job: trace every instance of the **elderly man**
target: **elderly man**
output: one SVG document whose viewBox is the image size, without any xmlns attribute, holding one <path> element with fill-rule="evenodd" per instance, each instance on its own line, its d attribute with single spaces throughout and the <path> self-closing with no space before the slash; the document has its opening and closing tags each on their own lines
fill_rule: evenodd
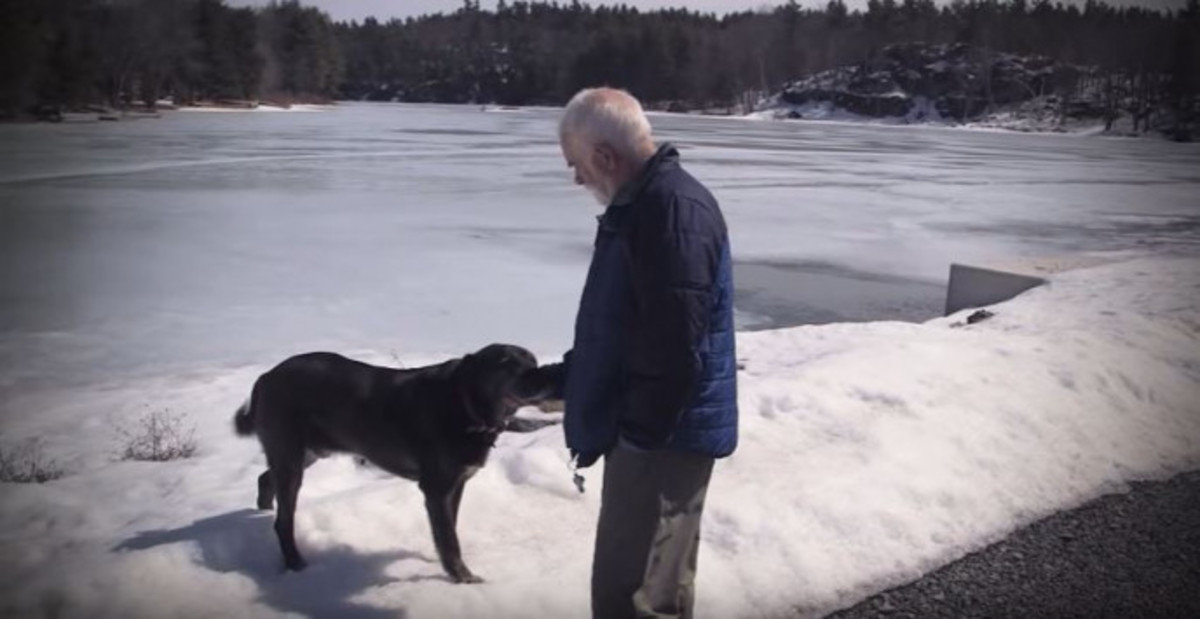
<svg viewBox="0 0 1200 619">
<path fill-rule="evenodd" d="M 578 185 L 585 186 L 606 209 L 599 221 L 592 260 L 576 320 L 574 346 L 557 370 L 565 408 L 565 439 L 579 468 L 606 457 L 592 575 L 592 613 L 595 618 L 692 616 L 701 514 L 714 460 L 733 453 L 737 440 L 736 368 L 730 247 L 725 223 L 715 197 L 681 167 L 677 150 L 669 145 L 655 146 L 648 121 L 638 101 L 624 91 L 604 88 L 580 91 L 569 103 L 560 124 L 561 149 Z"/>
</svg>

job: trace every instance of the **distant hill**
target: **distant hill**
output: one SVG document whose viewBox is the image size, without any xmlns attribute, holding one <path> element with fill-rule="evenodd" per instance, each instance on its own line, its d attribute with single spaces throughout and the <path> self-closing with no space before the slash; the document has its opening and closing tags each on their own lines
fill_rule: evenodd
<svg viewBox="0 0 1200 619">
<path fill-rule="evenodd" d="M 903 43 L 887 46 L 872 61 L 823 71 L 791 83 L 758 105 L 757 110 L 773 117 L 800 119 L 860 119 L 899 123 L 937 123 L 970 124 L 1025 130 L 1067 131 L 1093 126 L 1124 133 L 1163 133 L 1182 140 L 1196 135 L 1195 121 L 1187 122 L 1169 105 L 1169 77 L 1146 72 L 1131 74 L 1063 63 L 1041 55 L 1001 53 L 962 44 Z"/>
</svg>

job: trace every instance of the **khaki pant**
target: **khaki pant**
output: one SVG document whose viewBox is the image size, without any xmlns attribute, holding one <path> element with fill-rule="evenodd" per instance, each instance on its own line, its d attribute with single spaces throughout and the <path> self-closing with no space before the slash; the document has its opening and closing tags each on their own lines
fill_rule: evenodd
<svg viewBox="0 0 1200 619">
<path fill-rule="evenodd" d="M 714 460 L 708 456 L 672 451 L 639 451 L 618 445 L 606 458 L 592 575 L 592 614 L 595 619 L 654 618 L 676 617 L 689 619 L 693 616 L 694 594 L 701 515 Z"/>
</svg>

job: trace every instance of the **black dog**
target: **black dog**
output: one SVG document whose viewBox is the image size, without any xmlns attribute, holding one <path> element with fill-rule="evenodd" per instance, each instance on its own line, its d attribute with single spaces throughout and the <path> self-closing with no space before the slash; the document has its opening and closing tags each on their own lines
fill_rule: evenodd
<svg viewBox="0 0 1200 619">
<path fill-rule="evenodd" d="M 492 344 L 472 354 L 437 365 L 413 369 L 391 369 L 364 364 L 332 353 L 312 353 L 291 357 L 257 379 L 249 401 L 234 415 L 235 428 L 239 435 L 258 434 L 269 468 L 258 478 L 258 508 L 271 509 L 274 497 L 279 499 L 275 528 L 287 568 L 298 571 L 306 565 L 294 541 L 293 518 L 304 469 L 321 457 L 337 452 L 358 454 L 380 468 L 407 479 L 417 481 L 424 497 L 437 551 L 445 571 L 456 582 L 481 582 L 463 563 L 455 525 L 465 482 L 483 465 L 499 434 L 519 407 L 539 402 L 553 389 L 553 373 L 539 369 L 534 355 L 518 346 Z"/>
</svg>

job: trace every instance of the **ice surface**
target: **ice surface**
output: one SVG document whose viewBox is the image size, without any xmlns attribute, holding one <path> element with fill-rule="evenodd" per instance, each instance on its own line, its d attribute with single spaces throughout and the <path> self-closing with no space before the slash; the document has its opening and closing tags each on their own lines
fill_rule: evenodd
<svg viewBox="0 0 1200 619">
<path fill-rule="evenodd" d="M 9 125 L 0 127 L 0 365 L 0 419 L 9 414 L 3 399 L 14 390 L 181 371 L 197 365 L 266 363 L 283 354 L 321 348 L 457 354 L 491 341 L 510 341 L 552 353 L 567 347 L 598 213 L 586 193 L 573 186 L 557 147 L 552 109 L 486 113 L 475 107 L 344 104 L 328 112 L 297 114 L 166 114 L 158 120 L 82 125 Z M 1152 141 L 1072 138 L 819 123 L 772 123 L 654 114 L 659 137 L 680 144 L 686 166 L 712 188 L 725 208 L 739 265 L 739 317 L 744 327 L 871 318 L 925 318 L 936 315 L 949 264 L 1036 254 L 1194 245 L 1200 240 L 1196 200 L 1200 152 L 1195 146 Z M 845 291 L 836 302 L 815 307 L 830 283 Z"/>
</svg>

